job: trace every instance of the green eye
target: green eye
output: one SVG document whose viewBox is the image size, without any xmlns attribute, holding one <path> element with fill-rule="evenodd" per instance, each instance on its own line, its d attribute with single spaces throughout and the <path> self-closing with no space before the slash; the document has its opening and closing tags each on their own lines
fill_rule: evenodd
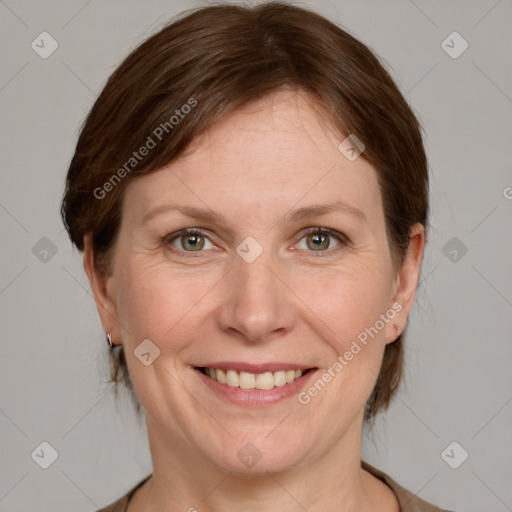
<svg viewBox="0 0 512 512">
<path fill-rule="evenodd" d="M 189 250 L 190 247 L 192 251 L 200 250 L 204 247 L 205 243 L 205 238 L 200 235 L 192 234 L 188 235 L 188 234 L 181 237 L 181 244 L 184 250 Z"/>
<path fill-rule="evenodd" d="M 182 250 L 186 252 L 199 252 L 206 248 L 207 249 L 214 247 L 202 231 L 195 229 L 190 229 L 188 230 L 184 230 L 176 234 L 172 238 L 168 238 L 165 240 L 178 250 Z M 211 247 L 205 246 L 208 242 Z"/>
<path fill-rule="evenodd" d="M 319 250 L 328 249 L 330 245 L 330 239 L 328 235 L 321 233 L 317 233 L 315 234 L 311 234 L 306 237 L 306 242 L 312 250 Z"/>
<path fill-rule="evenodd" d="M 309 229 L 299 242 L 298 248 L 305 251 L 318 253 L 327 252 L 331 253 L 349 244 L 348 238 L 344 235 L 328 228 L 322 228 L 317 227 Z M 185 229 L 167 236 L 164 240 L 166 244 L 169 244 L 179 252 L 193 253 L 192 252 L 200 253 L 215 247 L 202 230 L 194 227 L 189 229 Z M 335 241 L 334 247 L 333 240 Z"/>
<path fill-rule="evenodd" d="M 335 232 L 327 228 L 311 228 L 307 235 L 300 240 L 306 240 L 305 245 L 306 245 L 305 250 L 317 252 L 323 252 L 332 247 L 332 241 L 333 239 L 337 241 L 337 245 L 334 246 L 334 250 L 339 246 L 346 245 L 348 240 L 340 233 Z"/>
</svg>

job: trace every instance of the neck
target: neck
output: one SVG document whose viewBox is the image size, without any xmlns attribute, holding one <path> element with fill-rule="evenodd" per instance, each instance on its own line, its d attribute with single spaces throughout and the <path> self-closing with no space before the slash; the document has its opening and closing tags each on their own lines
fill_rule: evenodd
<svg viewBox="0 0 512 512">
<path fill-rule="evenodd" d="M 364 512 L 377 509 L 376 495 L 390 497 L 388 488 L 385 492 L 383 484 L 361 468 L 360 453 L 361 449 L 362 417 L 334 444 L 329 443 L 329 449 L 314 458 L 305 456 L 302 464 L 278 471 L 261 471 L 255 474 L 238 474 L 227 472 L 182 442 L 174 442 L 148 418 L 147 425 L 153 463 L 153 476 L 130 503 L 129 512 L 164 510 L 188 511 L 241 510 L 247 511 L 284 512 L 337 510 L 341 512 Z"/>
</svg>

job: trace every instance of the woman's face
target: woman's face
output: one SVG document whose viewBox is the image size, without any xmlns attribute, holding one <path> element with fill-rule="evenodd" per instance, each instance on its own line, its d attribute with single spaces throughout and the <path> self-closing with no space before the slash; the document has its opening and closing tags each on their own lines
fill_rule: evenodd
<svg viewBox="0 0 512 512">
<path fill-rule="evenodd" d="M 311 463 L 338 447 L 360 447 L 364 406 L 375 384 L 386 344 L 397 339 L 396 323 L 403 328 L 414 297 L 423 248 L 422 228 L 418 226 L 410 255 L 401 269 L 394 269 L 386 236 L 383 209 L 376 173 L 363 156 L 351 161 L 337 148 L 342 140 L 320 122 L 306 95 L 283 90 L 234 113 L 214 126 L 179 161 L 129 184 L 124 197 L 121 226 L 111 274 L 102 293 L 96 283 L 95 292 L 104 329 L 112 331 L 114 342 L 123 342 L 131 379 L 146 414 L 151 447 L 187 457 L 185 464 L 217 467 L 235 472 L 275 471 L 299 464 Z M 216 369 L 218 381 L 199 370 L 205 367 Z M 291 383 L 295 370 L 309 370 Z M 201 230 L 201 234 L 179 233 L 191 228 Z"/>
</svg>

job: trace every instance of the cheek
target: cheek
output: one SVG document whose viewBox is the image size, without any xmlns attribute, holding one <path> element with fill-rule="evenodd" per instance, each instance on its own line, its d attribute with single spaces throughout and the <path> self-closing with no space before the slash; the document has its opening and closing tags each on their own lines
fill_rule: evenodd
<svg viewBox="0 0 512 512">
<path fill-rule="evenodd" d="M 122 336 L 129 374 L 138 398 L 146 410 L 157 416 L 162 414 L 170 400 L 174 403 L 173 407 L 177 407 L 176 402 L 180 395 L 170 394 L 166 391 L 174 385 L 182 351 L 197 337 L 198 321 L 204 305 L 201 299 L 214 282 L 209 283 L 205 280 L 190 273 L 186 275 L 161 264 L 151 264 L 149 258 L 132 257 L 131 261 L 127 259 L 119 266 L 123 269 L 118 276 L 118 315 L 123 331 Z M 154 364 L 144 365 L 134 353 L 142 342 L 147 339 L 151 340 L 158 348 L 160 352 Z"/>
<path fill-rule="evenodd" d="M 306 281 L 300 283 L 300 293 L 308 296 L 306 303 L 312 312 L 308 317 L 311 331 L 321 336 L 323 347 L 329 347 L 322 359 L 323 364 L 316 379 L 301 397 L 315 404 L 311 410 L 317 415 L 316 420 L 332 425 L 334 436 L 339 433 L 339 428 L 346 428 L 344 421 L 356 416 L 365 405 L 374 387 L 379 373 L 385 346 L 385 330 L 381 324 L 380 315 L 386 312 L 389 288 L 384 277 L 380 271 L 361 270 L 357 272 L 331 274 L 328 279 L 317 279 L 317 287 L 308 286 Z M 377 322 L 380 329 L 374 330 Z M 341 417 L 346 419 L 340 422 Z"/>
<path fill-rule="evenodd" d="M 386 271 L 378 265 L 378 261 L 372 263 L 364 264 L 359 262 L 350 267 L 346 266 L 342 269 L 323 269 L 305 277 L 296 277 L 293 286 L 293 290 L 303 301 L 311 312 L 310 321 L 316 323 L 315 331 L 324 333 L 324 340 L 328 342 L 337 354 L 341 354 L 350 349 L 351 343 L 359 336 L 364 339 L 364 333 L 378 321 L 381 314 L 385 312 L 390 291 L 389 282 Z M 384 330 L 379 328 L 379 335 L 384 335 Z"/>
<path fill-rule="evenodd" d="M 123 338 L 132 349 L 144 339 L 149 338 L 162 349 L 165 345 L 165 352 L 175 352 L 190 342 L 198 328 L 197 322 L 190 320 L 201 314 L 207 302 L 203 298 L 214 286 L 219 277 L 191 270 L 187 272 L 180 272 L 160 262 L 153 264 L 146 258 L 133 258 L 125 263 L 119 280 L 118 315 L 124 331 Z"/>
</svg>

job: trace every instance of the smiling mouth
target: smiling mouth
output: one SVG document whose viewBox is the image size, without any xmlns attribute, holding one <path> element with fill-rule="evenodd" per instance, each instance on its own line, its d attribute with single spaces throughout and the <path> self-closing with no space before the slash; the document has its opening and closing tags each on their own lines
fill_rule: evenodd
<svg viewBox="0 0 512 512">
<path fill-rule="evenodd" d="M 282 370 L 273 372 L 266 372 L 257 374 L 230 369 L 226 370 L 214 368 L 198 367 L 197 369 L 210 378 L 228 386 L 234 388 L 269 390 L 275 387 L 281 387 L 291 383 L 305 375 L 313 369 Z"/>
</svg>

